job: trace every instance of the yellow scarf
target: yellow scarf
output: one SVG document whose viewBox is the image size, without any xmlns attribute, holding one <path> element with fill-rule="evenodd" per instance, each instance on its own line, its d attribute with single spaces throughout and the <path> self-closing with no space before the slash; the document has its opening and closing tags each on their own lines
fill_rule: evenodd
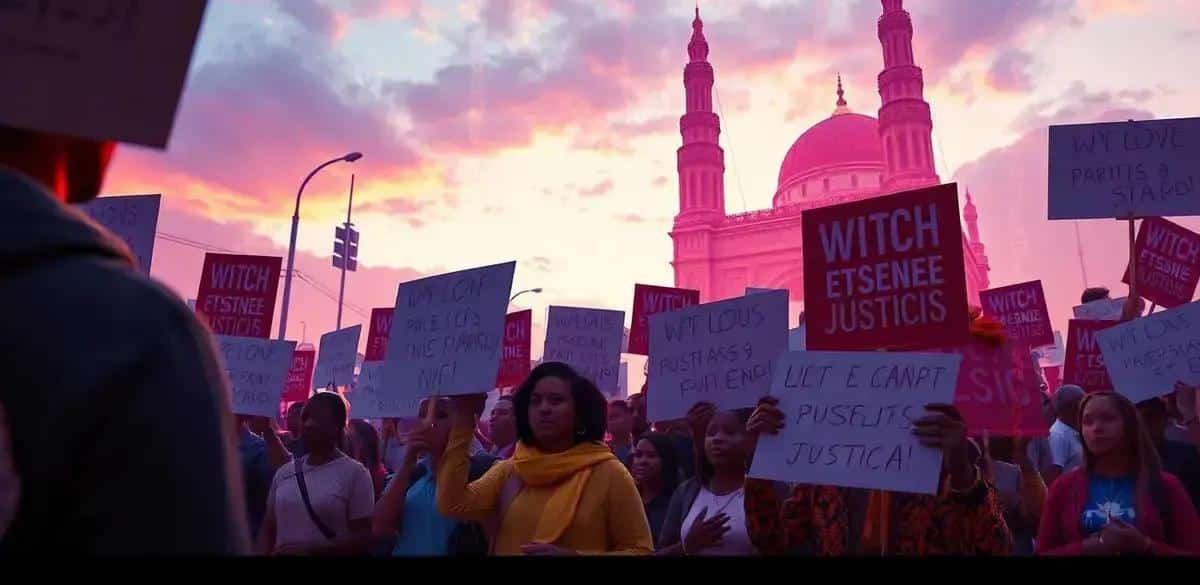
<svg viewBox="0 0 1200 585">
<path fill-rule="evenodd" d="M 535 529 L 533 543 L 551 544 L 558 539 L 572 522 L 585 486 L 594 466 L 616 458 L 608 447 L 597 443 L 581 443 L 561 453 L 546 453 L 518 441 L 511 460 L 518 476 L 524 485 L 535 486 L 557 486 L 548 501 Z"/>
</svg>

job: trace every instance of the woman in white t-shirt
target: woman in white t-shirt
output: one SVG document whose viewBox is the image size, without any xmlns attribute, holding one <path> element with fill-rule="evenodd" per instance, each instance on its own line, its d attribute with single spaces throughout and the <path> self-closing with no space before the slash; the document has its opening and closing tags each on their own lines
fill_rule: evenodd
<svg viewBox="0 0 1200 585">
<path fill-rule="evenodd" d="M 747 529 L 744 496 L 746 473 L 756 444 L 746 427 L 750 410 L 714 412 L 712 405 L 703 403 L 695 406 L 687 416 L 697 450 L 697 476 L 680 485 L 673 496 L 662 528 L 657 550 L 659 555 L 755 556 L 776 551 L 760 551 L 751 540 Z"/>
<path fill-rule="evenodd" d="M 284 555 L 343 555 L 366 554 L 370 545 L 372 520 L 374 509 L 374 490 L 371 475 L 363 465 L 339 450 L 347 422 L 347 405 L 337 393 L 320 392 L 308 400 L 302 415 L 301 437 L 308 453 L 302 458 L 284 465 L 276 473 L 270 489 L 266 513 L 259 540 L 259 550 L 265 554 Z M 310 506 L 305 503 L 301 480 L 306 490 Z"/>
</svg>

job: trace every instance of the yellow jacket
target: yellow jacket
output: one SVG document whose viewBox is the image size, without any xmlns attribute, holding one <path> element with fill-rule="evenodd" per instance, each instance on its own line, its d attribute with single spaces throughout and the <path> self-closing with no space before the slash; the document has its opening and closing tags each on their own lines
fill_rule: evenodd
<svg viewBox="0 0 1200 585">
<path fill-rule="evenodd" d="M 652 554 L 653 545 L 641 498 L 630 474 L 618 460 L 611 460 L 594 466 L 578 503 L 573 521 L 553 544 L 584 554 Z M 442 514 L 466 521 L 487 522 L 499 514 L 503 486 L 516 471 L 510 460 L 498 461 L 484 476 L 468 485 L 468 447 L 473 437 L 473 428 L 457 425 L 452 431 L 437 477 L 437 503 Z M 493 549 L 496 555 L 520 555 L 522 545 L 531 543 L 541 515 L 556 486 L 537 486 L 525 485 L 511 502 L 499 526 Z"/>
</svg>

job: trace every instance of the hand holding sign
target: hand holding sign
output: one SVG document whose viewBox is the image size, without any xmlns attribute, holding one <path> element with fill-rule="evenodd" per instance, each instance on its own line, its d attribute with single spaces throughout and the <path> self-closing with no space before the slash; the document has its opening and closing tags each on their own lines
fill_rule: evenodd
<svg viewBox="0 0 1200 585">
<path fill-rule="evenodd" d="M 943 454 L 943 467 L 951 472 L 951 487 L 955 489 L 965 489 L 970 487 L 971 478 L 969 473 L 970 463 L 966 439 L 967 429 L 961 416 L 953 406 L 946 404 L 929 404 L 924 407 L 929 413 L 913 422 L 913 433 L 923 445 L 940 449 Z"/>
</svg>

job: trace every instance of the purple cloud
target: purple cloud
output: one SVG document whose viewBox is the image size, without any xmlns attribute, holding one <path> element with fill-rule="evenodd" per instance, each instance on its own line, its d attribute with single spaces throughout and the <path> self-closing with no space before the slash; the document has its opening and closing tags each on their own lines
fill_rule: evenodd
<svg viewBox="0 0 1200 585">
<path fill-rule="evenodd" d="M 1029 70 L 1035 61 L 1031 53 L 1017 49 L 1006 49 L 998 55 L 992 64 L 987 74 L 987 80 L 989 85 L 996 90 L 1006 92 L 1022 92 L 1031 90 L 1033 86 L 1032 77 Z"/>
</svg>

